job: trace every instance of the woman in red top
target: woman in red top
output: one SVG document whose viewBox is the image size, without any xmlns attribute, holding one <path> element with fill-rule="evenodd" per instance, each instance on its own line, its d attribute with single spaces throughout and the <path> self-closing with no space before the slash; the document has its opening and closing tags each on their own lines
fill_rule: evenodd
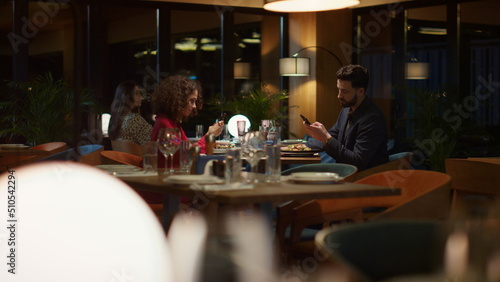
<svg viewBox="0 0 500 282">
<path fill-rule="evenodd" d="M 151 135 L 151 140 L 156 142 L 160 128 L 179 128 L 181 135 L 181 140 L 189 140 L 181 127 L 182 122 L 187 120 L 190 116 L 195 116 L 202 107 L 203 104 L 201 86 L 199 82 L 180 75 L 173 75 L 163 79 L 155 89 L 153 95 L 153 110 L 156 115 L 156 120 Z M 216 136 L 220 135 L 224 125 L 224 121 L 220 121 L 210 126 L 207 133 Z M 163 154 L 158 153 L 158 167 L 164 167 L 165 161 Z M 201 138 L 198 142 L 202 153 L 205 153 L 205 138 Z M 174 166 L 179 164 L 178 154 L 176 154 L 174 160 Z"/>
</svg>

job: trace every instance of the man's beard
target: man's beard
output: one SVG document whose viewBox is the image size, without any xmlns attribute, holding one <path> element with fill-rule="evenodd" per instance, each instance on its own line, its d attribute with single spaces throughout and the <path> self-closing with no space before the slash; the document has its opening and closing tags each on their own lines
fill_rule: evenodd
<svg viewBox="0 0 500 282">
<path fill-rule="evenodd" d="M 355 96 L 349 101 L 344 100 L 340 100 L 340 102 L 343 108 L 344 107 L 351 107 L 357 103 L 357 95 L 353 95 Z"/>
</svg>

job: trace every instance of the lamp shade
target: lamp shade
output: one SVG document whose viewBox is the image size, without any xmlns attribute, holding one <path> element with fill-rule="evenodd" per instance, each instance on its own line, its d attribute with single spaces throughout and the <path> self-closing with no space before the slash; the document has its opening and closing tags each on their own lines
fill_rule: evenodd
<svg viewBox="0 0 500 282">
<path fill-rule="evenodd" d="M 251 78 L 251 63 L 245 62 L 235 62 L 234 65 L 234 78 L 237 79 L 247 79 Z"/>
<path fill-rule="evenodd" d="M 409 62 L 407 63 L 406 64 L 406 76 L 405 74 L 406 79 L 428 79 L 429 75 L 429 63 L 417 62 Z"/>
<path fill-rule="evenodd" d="M 270 11 L 279 12 L 314 12 L 341 9 L 357 5 L 361 2 L 358 0 L 266 0 L 263 8 Z"/>
<path fill-rule="evenodd" d="M 280 71 L 280 75 L 283 76 L 309 76 L 310 74 L 310 59 L 308 58 L 304 58 L 290 57 L 288 58 L 281 58 L 279 63 Z"/>
</svg>

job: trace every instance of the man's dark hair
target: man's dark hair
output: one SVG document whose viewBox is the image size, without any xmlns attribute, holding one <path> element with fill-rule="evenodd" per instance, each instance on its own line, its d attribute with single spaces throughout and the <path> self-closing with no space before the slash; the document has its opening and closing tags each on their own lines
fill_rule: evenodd
<svg viewBox="0 0 500 282">
<path fill-rule="evenodd" d="M 367 89 L 369 78 L 368 70 L 364 67 L 360 65 L 347 65 L 338 70 L 336 74 L 337 79 L 351 82 L 354 88 L 362 88 Z"/>
</svg>

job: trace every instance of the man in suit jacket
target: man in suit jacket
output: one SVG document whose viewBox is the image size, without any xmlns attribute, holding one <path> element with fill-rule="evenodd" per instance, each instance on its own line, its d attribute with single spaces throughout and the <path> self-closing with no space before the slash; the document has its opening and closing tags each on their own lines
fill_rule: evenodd
<svg viewBox="0 0 500 282">
<path fill-rule="evenodd" d="M 345 163 L 355 165 L 359 171 L 388 162 L 387 142 L 388 138 L 387 129 L 385 119 L 382 113 L 372 101 L 366 97 L 366 91 L 369 79 L 368 71 L 365 67 L 358 65 L 348 65 L 340 69 L 337 73 L 337 87 L 339 90 L 337 97 L 343 107 L 336 122 L 333 127 L 327 130 L 322 123 L 316 121 L 309 125 L 304 122 L 307 131 L 313 138 L 307 141 L 307 145 L 312 148 L 324 150 L 329 155 L 336 160 L 337 163 Z"/>
</svg>

